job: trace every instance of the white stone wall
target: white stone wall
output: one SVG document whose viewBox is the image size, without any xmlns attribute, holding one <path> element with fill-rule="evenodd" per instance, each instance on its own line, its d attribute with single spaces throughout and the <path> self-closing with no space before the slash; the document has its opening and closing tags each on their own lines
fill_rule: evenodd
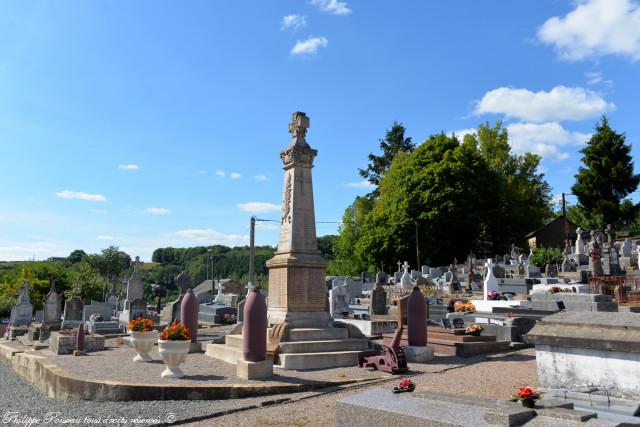
<svg viewBox="0 0 640 427">
<path fill-rule="evenodd" d="M 612 394 L 631 399 L 640 399 L 640 353 L 625 353 L 576 348 L 566 348 L 537 344 L 536 349 L 536 357 L 539 386 L 547 388 L 562 388 L 589 385 L 590 386 L 613 387 Z"/>
</svg>

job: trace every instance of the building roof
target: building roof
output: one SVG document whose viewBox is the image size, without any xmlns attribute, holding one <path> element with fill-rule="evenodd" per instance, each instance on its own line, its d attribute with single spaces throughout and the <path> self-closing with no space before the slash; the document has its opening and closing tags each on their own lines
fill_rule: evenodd
<svg viewBox="0 0 640 427">
<path fill-rule="evenodd" d="M 565 218 L 564 215 L 561 215 L 548 221 L 543 225 L 537 229 L 529 233 L 524 237 L 528 239 L 535 236 L 541 231 L 547 228 L 553 224 L 558 221 L 564 221 Z M 567 223 L 575 228 L 577 225 L 567 219 Z"/>
</svg>

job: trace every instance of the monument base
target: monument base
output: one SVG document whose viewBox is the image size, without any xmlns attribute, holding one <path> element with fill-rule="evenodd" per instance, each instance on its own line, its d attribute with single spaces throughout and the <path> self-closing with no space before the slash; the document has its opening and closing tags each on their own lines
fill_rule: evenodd
<svg viewBox="0 0 640 427">
<path fill-rule="evenodd" d="M 406 346 L 402 348 L 406 357 L 407 362 L 412 363 L 425 363 L 431 361 L 435 358 L 435 349 L 431 346 Z"/>
<path fill-rule="evenodd" d="M 245 361 L 244 359 L 239 359 L 237 362 L 237 377 L 247 380 L 251 380 L 262 379 L 270 377 L 273 375 L 273 363 L 271 360 L 267 360 L 256 362 Z"/>
<path fill-rule="evenodd" d="M 297 312 L 289 311 L 268 310 L 268 325 L 273 326 L 274 324 L 286 322 L 291 323 L 294 328 L 326 328 L 330 324 L 332 320 L 329 313 L 324 311 L 301 311 Z"/>
</svg>

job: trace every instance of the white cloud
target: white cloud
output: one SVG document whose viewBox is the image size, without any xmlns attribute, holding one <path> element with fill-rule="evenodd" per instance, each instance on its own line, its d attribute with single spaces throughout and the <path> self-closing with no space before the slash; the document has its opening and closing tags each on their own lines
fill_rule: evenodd
<svg viewBox="0 0 640 427">
<path fill-rule="evenodd" d="M 215 175 L 221 177 L 225 177 L 226 175 L 224 171 L 220 170 L 216 170 Z"/>
<path fill-rule="evenodd" d="M 546 21 L 538 30 L 537 35 L 539 40 L 548 45 L 553 45 L 560 58 L 574 61 L 611 54 L 630 58 L 634 61 L 640 59 L 640 4 L 631 0 L 577 0 L 576 8 L 563 17 L 554 16 Z"/>
<path fill-rule="evenodd" d="M 245 203 L 240 203 L 236 205 L 241 211 L 253 213 L 262 213 L 275 212 L 280 210 L 281 206 L 276 204 L 264 202 L 249 202 Z"/>
<path fill-rule="evenodd" d="M 0 244 L 0 260 L 7 261 L 18 261 L 36 259 L 44 259 L 53 256 L 67 256 L 71 251 L 67 246 L 69 245 L 66 242 L 62 243 L 56 243 L 43 241 L 39 241 L 30 243 L 21 243 L 2 241 Z"/>
<path fill-rule="evenodd" d="M 118 169 L 123 170 L 139 170 L 140 168 L 138 165 L 134 164 L 128 164 L 124 165 L 122 164 L 118 166 Z"/>
<path fill-rule="evenodd" d="M 553 122 L 539 124 L 535 123 L 517 123 L 511 124 L 506 127 L 508 131 L 510 145 L 515 153 L 520 154 L 527 152 L 531 152 L 537 154 L 546 159 L 557 161 L 566 160 L 570 155 L 561 149 L 562 146 L 578 146 L 584 143 L 589 139 L 590 135 L 585 133 L 569 131 L 563 128 L 559 123 Z"/>
<path fill-rule="evenodd" d="M 230 172 L 230 177 L 233 179 L 239 179 L 243 176 L 239 173 L 235 172 L 231 173 Z"/>
<path fill-rule="evenodd" d="M 77 192 L 69 190 L 65 190 L 60 192 L 55 193 L 56 196 L 61 198 L 68 199 L 74 199 L 88 201 L 99 202 L 103 202 L 107 200 L 106 197 L 100 194 L 91 194 L 83 192 Z"/>
<path fill-rule="evenodd" d="M 587 80 L 587 84 L 591 86 L 600 84 L 609 88 L 613 87 L 613 81 L 604 78 L 602 72 L 586 72 L 585 76 Z"/>
<path fill-rule="evenodd" d="M 311 37 L 307 39 L 302 41 L 297 41 L 290 53 L 292 55 L 303 55 L 308 56 L 315 55 L 320 47 L 326 47 L 328 44 L 328 40 L 324 37 Z"/>
<path fill-rule="evenodd" d="M 615 109 L 615 105 L 604 100 L 599 93 L 579 87 L 556 86 L 549 92 L 543 91 L 533 92 L 527 89 L 522 89 L 502 87 L 487 92 L 477 104 L 474 113 L 476 115 L 488 113 L 504 114 L 508 118 L 517 118 L 523 120 L 536 122 L 574 120 L 581 120 L 598 116 L 607 111 Z"/>
<path fill-rule="evenodd" d="M 248 238 L 238 235 L 222 233 L 212 229 L 187 229 L 175 232 L 175 236 L 185 239 L 188 239 L 196 242 L 205 243 L 233 245 L 244 242 Z"/>
<path fill-rule="evenodd" d="M 282 21 L 281 30 L 291 29 L 295 32 L 300 28 L 307 26 L 306 16 L 302 15 L 295 14 L 291 14 L 283 17 Z"/>
<path fill-rule="evenodd" d="M 109 235 L 99 235 L 98 237 L 97 235 L 97 240 L 109 241 L 114 240 L 114 237 Z"/>
<path fill-rule="evenodd" d="M 170 213 L 171 211 L 170 209 L 166 208 L 151 207 L 145 209 L 145 212 L 152 215 L 165 215 Z"/>
<path fill-rule="evenodd" d="M 267 177 L 266 175 L 258 174 L 260 175 L 256 175 L 255 178 L 258 181 L 267 181 Z"/>
<path fill-rule="evenodd" d="M 349 15 L 352 11 L 348 6 L 346 2 L 337 0 L 310 0 L 310 4 L 314 5 L 318 7 L 323 11 L 338 15 Z"/>
<path fill-rule="evenodd" d="M 369 188 L 375 186 L 367 180 L 362 180 L 364 181 L 352 182 L 348 182 L 343 185 L 345 185 L 349 187 L 358 188 Z"/>
</svg>

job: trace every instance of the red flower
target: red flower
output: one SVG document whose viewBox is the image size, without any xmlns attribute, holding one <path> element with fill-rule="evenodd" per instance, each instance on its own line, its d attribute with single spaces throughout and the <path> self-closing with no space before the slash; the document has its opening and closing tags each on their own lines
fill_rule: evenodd
<svg viewBox="0 0 640 427">
<path fill-rule="evenodd" d="M 399 388 L 405 389 L 410 388 L 413 384 L 413 383 L 410 379 L 406 378 L 399 382 Z"/>
<path fill-rule="evenodd" d="M 522 387 L 518 388 L 517 393 L 520 398 L 537 398 L 538 394 L 530 387 Z"/>
</svg>

